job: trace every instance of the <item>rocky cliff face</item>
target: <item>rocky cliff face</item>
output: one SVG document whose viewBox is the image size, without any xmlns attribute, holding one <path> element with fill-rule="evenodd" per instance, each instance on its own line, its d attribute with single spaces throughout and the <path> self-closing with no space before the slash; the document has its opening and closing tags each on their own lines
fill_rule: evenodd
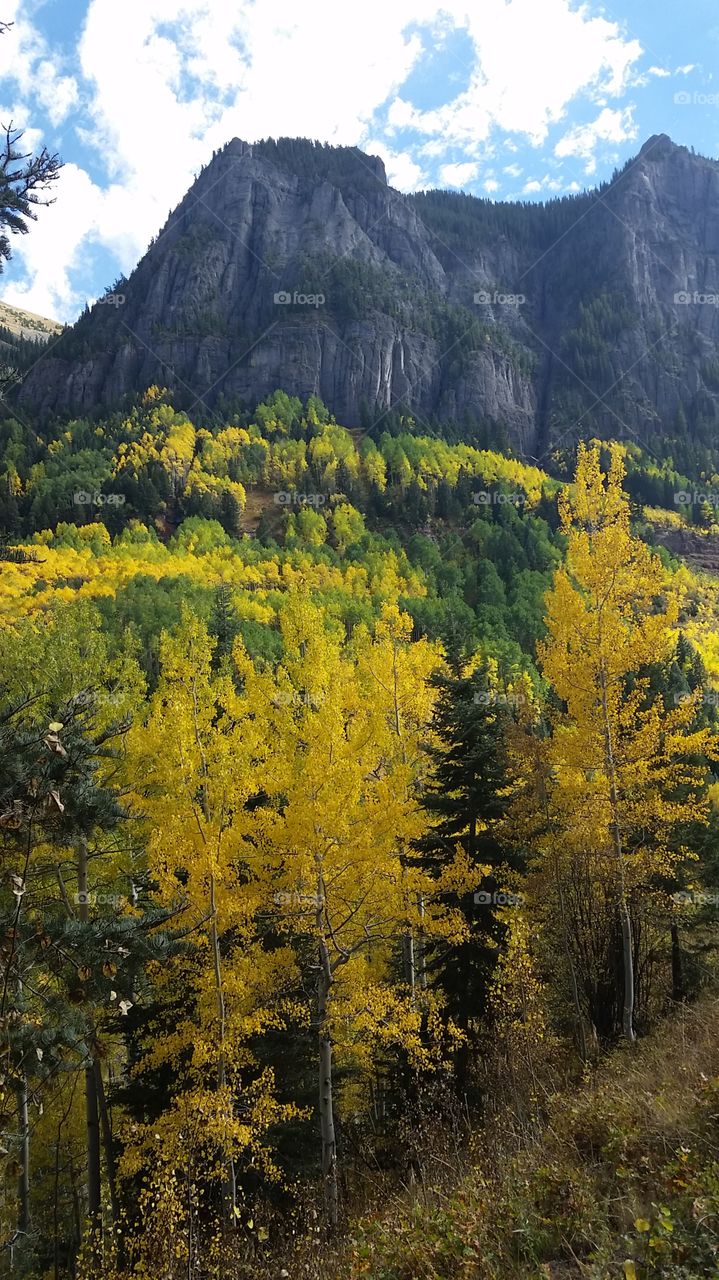
<svg viewBox="0 0 719 1280">
<path fill-rule="evenodd" d="M 177 401 L 199 414 L 234 396 L 253 403 L 279 387 L 302 397 L 316 392 L 346 426 L 404 405 L 423 418 L 499 424 L 517 449 L 538 457 L 567 434 L 605 434 L 648 441 L 656 431 L 691 430 L 707 436 L 717 426 L 715 393 L 719 388 L 719 164 L 694 155 L 662 136 L 650 139 L 638 157 L 598 191 L 541 206 L 497 205 L 449 192 L 407 197 L 388 188 L 382 162 L 357 151 L 282 140 L 250 147 L 236 139 L 211 160 L 132 274 L 79 320 L 31 371 L 18 395 L 28 412 L 86 413 L 108 406 L 154 382 L 173 387 Z"/>
</svg>

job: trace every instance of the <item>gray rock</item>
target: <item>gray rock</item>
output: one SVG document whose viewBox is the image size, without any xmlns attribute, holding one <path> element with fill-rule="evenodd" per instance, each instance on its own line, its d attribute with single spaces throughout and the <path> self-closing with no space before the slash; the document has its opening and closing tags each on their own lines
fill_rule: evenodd
<svg viewBox="0 0 719 1280">
<path fill-rule="evenodd" d="M 346 426 L 357 426 L 364 406 L 380 418 L 395 405 L 411 408 L 420 423 L 429 416 L 501 423 L 515 448 L 537 458 L 568 437 L 598 433 L 643 440 L 675 428 L 680 405 L 687 419 L 711 425 L 716 409 L 719 276 L 719 165 L 661 137 L 649 139 L 636 159 L 598 191 L 554 205 L 502 210 L 460 195 L 447 198 L 460 213 L 476 210 L 476 226 L 452 235 L 424 201 L 389 189 L 381 160 L 352 150 L 311 148 L 300 163 L 266 144 L 229 143 L 202 172 L 127 282 L 85 314 L 31 370 L 17 395 L 22 410 L 38 413 L 93 413 L 155 382 L 173 388 L 178 404 L 209 415 L 223 395 L 253 403 L 280 387 L 301 397 L 316 392 Z"/>
</svg>

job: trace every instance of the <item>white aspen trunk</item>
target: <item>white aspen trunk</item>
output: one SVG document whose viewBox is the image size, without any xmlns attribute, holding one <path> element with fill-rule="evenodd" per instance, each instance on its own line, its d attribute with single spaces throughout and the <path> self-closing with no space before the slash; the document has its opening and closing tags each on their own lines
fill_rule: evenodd
<svg viewBox="0 0 719 1280">
<path fill-rule="evenodd" d="M 317 1020 L 318 1038 L 318 1095 L 321 1143 L 321 1166 L 326 1217 L 330 1231 L 334 1233 L 338 1222 L 338 1189 L 336 1140 L 334 1116 L 332 1060 L 332 1044 L 328 1006 L 333 977 L 329 954 L 323 931 L 323 919 L 324 901 L 322 875 L 318 876 L 316 920 L 318 939 Z"/>
<path fill-rule="evenodd" d="M 614 852 L 619 874 L 619 911 L 622 939 L 624 986 L 622 1026 L 624 1036 L 629 1043 L 635 1043 L 636 1037 L 633 1024 L 635 995 L 634 984 L 633 944 L 631 922 L 626 893 L 625 861 L 619 819 L 619 805 L 612 737 L 608 710 L 606 673 L 602 663 L 601 674 L 601 683 L 605 757 L 605 765 L 609 782 L 612 819 L 610 826 Z"/>
<path fill-rule="evenodd" d="M 414 939 L 411 932 L 404 935 L 402 939 L 403 962 L 404 976 L 405 983 L 410 987 L 412 998 L 414 998 L 416 981 L 415 948 Z"/>
<path fill-rule="evenodd" d="M 420 931 L 420 937 L 418 943 L 417 967 L 419 976 L 419 985 L 421 990 L 427 990 L 427 980 L 426 961 L 424 939 L 424 926 L 422 923 Z M 420 894 L 419 899 L 419 909 L 420 921 L 424 922 L 425 912 L 425 903 L 424 896 Z"/>
</svg>

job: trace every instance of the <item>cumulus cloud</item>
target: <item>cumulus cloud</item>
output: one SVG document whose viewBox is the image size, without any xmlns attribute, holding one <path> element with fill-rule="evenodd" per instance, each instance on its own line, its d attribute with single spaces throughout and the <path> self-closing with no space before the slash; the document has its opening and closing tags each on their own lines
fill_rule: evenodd
<svg viewBox="0 0 719 1280">
<path fill-rule="evenodd" d="M 48 316 L 62 318 L 76 314 L 78 298 L 70 276 L 91 231 L 96 230 L 102 219 L 102 208 L 106 198 L 85 172 L 73 164 L 66 164 L 62 172 L 62 182 L 55 185 L 56 200 L 51 206 L 41 208 L 29 234 L 13 246 L 14 253 L 22 252 L 27 278 L 24 283 L 12 283 L 3 287 L 3 301 Z"/>
<path fill-rule="evenodd" d="M 476 178 L 479 171 L 479 164 L 475 162 L 458 162 L 446 164 L 440 167 L 439 175 L 441 183 L 446 186 L 459 188 L 463 187 Z"/>
<path fill-rule="evenodd" d="M 550 125 L 561 119 L 570 101 L 581 91 L 614 96 L 624 92 L 633 67 L 643 50 L 638 41 L 624 39 L 617 24 L 602 17 L 590 18 L 585 7 L 573 9 L 568 0 L 485 0 L 480 10 L 446 0 L 457 25 L 464 25 L 474 45 L 476 60 L 469 86 L 449 103 L 425 112 L 399 96 L 389 113 L 393 123 L 443 137 L 447 143 L 461 144 L 472 153 L 494 127 L 525 135 L 536 146 L 546 139 Z"/>
<path fill-rule="evenodd" d="M 79 88 L 74 76 L 66 74 L 60 59 L 49 50 L 47 43 L 20 8 L 20 0 L 4 0 L 2 20 L 12 24 L 10 31 L 0 38 L 0 78 L 15 95 L 18 108 L 13 113 L 13 119 L 20 120 L 26 118 L 26 103 L 33 102 L 36 111 L 38 106 L 45 111 L 54 126 L 62 123 L 79 101 Z"/>
<path fill-rule="evenodd" d="M 370 139 L 363 143 L 363 148 L 367 153 L 380 156 L 384 164 L 389 185 L 405 192 L 416 190 L 425 184 L 426 175 L 422 168 L 412 157 L 408 152 L 400 152 L 390 149 L 382 140 Z"/>
<path fill-rule="evenodd" d="M 632 107 L 617 109 L 604 108 L 594 121 L 588 124 L 577 126 L 567 132 L 555 147 L 554 151 L 557 158 L 577 157 L 585 161 L 585 171 L 588 175 L 596 171 L 596 150 L 599 142 L 622 143 L 636 138 L 638 130 L 633 118 Z"/>
</svg>

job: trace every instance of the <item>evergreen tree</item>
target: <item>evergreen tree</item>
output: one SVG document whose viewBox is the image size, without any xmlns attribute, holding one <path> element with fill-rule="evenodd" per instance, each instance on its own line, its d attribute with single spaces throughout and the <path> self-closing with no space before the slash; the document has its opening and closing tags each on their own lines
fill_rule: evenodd
<svg viewBox="0 0 719 1280">
<path fill-rule="evenodd" d="M 498 708 L 498 695 L 491 690 L 488 670 L 482 666 L 468 674 L 460 652 L 450 656 L 450 673 L 434 675 L 432 682 L 438 694 L 432 725 L 438 744 L 425 747 L 433 764 L 431 780 L 422 798 L 422 807 L 434 824 L 416 844 L 416 854 L 423 868 L 438 876 L 462 846 L 478 874 L 474 892 L 451 896 L 453 905 L 460 908 L 467 922 L 466 941 L 430 943 L 424 951 L 428 982 L 442 988 L 446 1012 L 468 1037 L 456 1063 L 458 1089 L 463 1092 L 468 1088 L 472 1045 L 486 1028 L 489 989 L 505 930 L 493 909 L 493 897 L 501 887 L 506 858 L 494 831 L 505 810 L 502 793 L 507 777 L 503 743 L 503 715 Z"/>
<path fill-rule="evenodd" d="M 232 605 L 232 593 L 230 588 L 226 583 L 217 588 L 214 594 L 214 602 L 209 624 L 209 633 L 217 638 L 217 643 L 214 653 L 215 664 L 219 664 L 223 658 L 227 658 L 231 653 L 233 643 L 240 630 L 238 619 Z"/>
</svg>

